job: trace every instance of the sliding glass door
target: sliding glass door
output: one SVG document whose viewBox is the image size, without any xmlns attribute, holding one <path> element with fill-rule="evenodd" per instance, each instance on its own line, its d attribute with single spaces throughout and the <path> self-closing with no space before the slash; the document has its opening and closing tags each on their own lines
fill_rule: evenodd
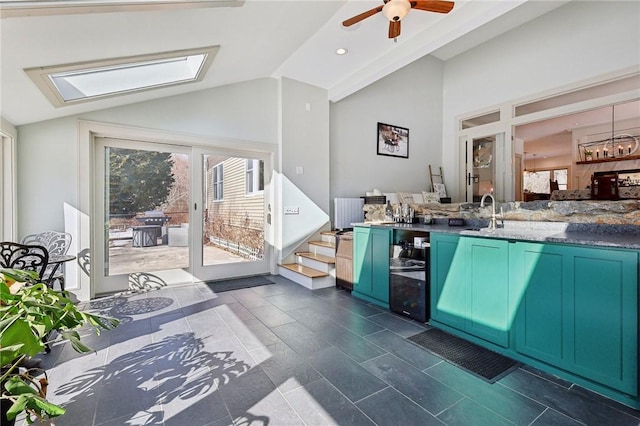
<svg viewBox="0 0 640 426">
<path fill-rule="evenodd" d="M 95 294 L 101 294 L 202 281 L 212 281 L 269 272 L 269 251 L 265 242 L 266 195 L 269 183 L 266 170 L 270 170 L 269 157 L 262 154 L 105 138 L 96 138 L 96 147 L 94 204 L 95 208 L 94 239 L 91 268 L 95 268 Z"/>
</svg>

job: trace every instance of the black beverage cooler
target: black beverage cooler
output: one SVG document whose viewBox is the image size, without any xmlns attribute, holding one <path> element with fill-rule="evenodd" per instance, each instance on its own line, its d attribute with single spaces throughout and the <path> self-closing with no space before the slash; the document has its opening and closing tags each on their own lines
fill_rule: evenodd
<svg viewBox="0 0 640 426">
<path fill-rule="evenodd" d="M 429 248 L 414 249 L 412 244 L 405 243 L 397 256 L 390 258 L 390 310 L 424 323 L 428 321 L 430 317 L 429 296 L 430 291 L 429 284 Z"/>
</svg>

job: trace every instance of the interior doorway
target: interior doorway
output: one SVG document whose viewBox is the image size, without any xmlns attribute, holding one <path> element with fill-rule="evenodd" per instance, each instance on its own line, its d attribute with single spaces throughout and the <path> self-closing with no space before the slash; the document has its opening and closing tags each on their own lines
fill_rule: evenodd
<svg viewBox="0 0 640 426">
<path fill-rule="evenodd" d="M 480 202 L 483 195 L 489 193 L 495 196 L 497 192 L 498 178 L 498 167 L 496 159 L 496 155 L 499 150 L 504 147 L 504 133 L 498 133 L 479 136 L 470 136 L 465 138 L 463 149 L 465 153 L 465 202 Z"/>
</svg>

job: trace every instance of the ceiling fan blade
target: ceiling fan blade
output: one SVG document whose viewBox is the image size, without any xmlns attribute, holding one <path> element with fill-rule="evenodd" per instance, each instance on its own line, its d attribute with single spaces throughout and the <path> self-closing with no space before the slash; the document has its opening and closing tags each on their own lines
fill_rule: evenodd
<svg viewBox="0 0 640 426">
<path fill-rule="evenodd" d="M 399 36 L 401 31 L 401 21 L 399 20 L 397 21 L 390 21 L 389 30 L 389 38 L 395 38 Z"/>
<path fill-rule="evenodd" d="M 441 13 L 448 13 L 452 10 L 454 6 L 454 2 L 448 1 L 410 1 L 412 8 L 420 10 Z"/>
<path fill-rule="evenodd" d="M 383 5 L 382 5 L 375 8 L 362 13 L 355 16 L 344 21 L 342 22 L 343 26 L 348 27 L 357 23 L 361 21 L 382 11 Z"/>
</svg>

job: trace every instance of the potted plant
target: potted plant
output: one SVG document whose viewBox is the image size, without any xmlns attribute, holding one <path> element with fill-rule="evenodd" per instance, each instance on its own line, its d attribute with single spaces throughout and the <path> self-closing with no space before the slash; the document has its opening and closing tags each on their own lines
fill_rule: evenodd
<svg viewBox="0 0 640 426">
<path fill-rule="evenodd" d="M 68 293 L 55 291 L 39 281 L 36 272 L 7 269 L 0 269 L 0 362 L 1 370 L 0 383 L 2 410 L 1 425 L 14 425 L 16 416 L 25 411 L 28 424 L 37 419 L 44 423 L 48 419 L 64 414 L 65 410 L 61 407 L 48 401 L 46 395 L 48 380 L 45 370 L 30 365 L 30 357 L 44 351 L 50 335 L 57 334 L 55 340 L 68 340 L 77 352 L 87 352 L 92 350 L 83 344 L 77 329 L 86 324 L 98 334 L 102 331 L 115 328 L 120 322 L 116 319 L 93 314 L 81 310 L 67 297 Z"/>
<path fill-rule="evenodd" d="M 586 161 L 592 161 L 593 159 L 593 151 L 590 149 L 585 149 L 584 152 Z"/>
</svg>

